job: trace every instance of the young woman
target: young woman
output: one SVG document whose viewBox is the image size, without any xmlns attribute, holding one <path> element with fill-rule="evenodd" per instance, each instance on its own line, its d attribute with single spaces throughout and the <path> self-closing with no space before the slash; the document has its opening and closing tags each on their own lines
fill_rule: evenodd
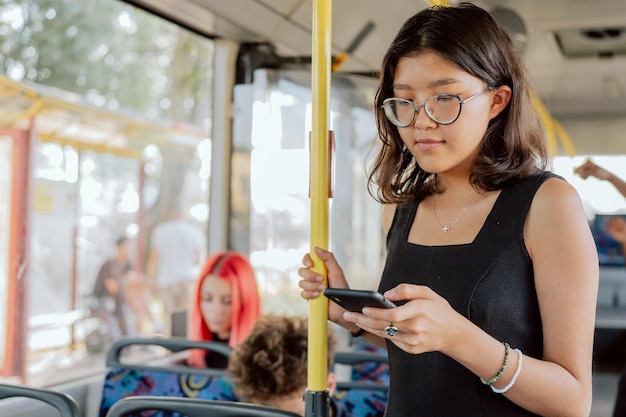
<svg viewBox="0 0 626 417">
<path fill-rule="evenodd" d="M 188 337 L 193 340 L 218 341 L 234 347 L 248 335 L 260 313 L 260 299 L 254 272 L 248 260 L 240 254 L 228 251 L 215 254 L 207 260 L 196 284 L 190 308 L 188 324 Z M 187 361 L 191 366 L 196 366 L 225 369 L 228 365 L 227 359 L 221 355 L 201 350 L 192 350 Z"/>
<path fill-rule="evenodd" d="M 570 185 L 546 170 L 547 159 L 540 127 L 532 106 L 530 90 L 523 64 L 511 40 L 486 11 L 466 2 L 452 7 L 436 7 L 423 10 L 406 21 L 384 56 L 375 105 L 381 146 L 369 176 L 371 192 L 383 205 L 383 221 L 387 234 L 387 259 L 378 290 L 400 307 L 389 309 L 364 308 L 362 313 L 349 313 L 330 302 L 329 318 L 345 328 L 387 348 L 390 360 L 390 393 L 385 416 L 588 416 L 591 408 L 593 335 L 599 270 L 596 250 L 578 195 Z M 324 288 L 323 278 L 310 269 L 313 260 L 306 254 L 300 274 L 303 298 L 318 297 Z M 332 253 L 317 248 L 316 254 L 326 263 L 329 287 L 348 288 L 348 282 Z"/>
</svg>

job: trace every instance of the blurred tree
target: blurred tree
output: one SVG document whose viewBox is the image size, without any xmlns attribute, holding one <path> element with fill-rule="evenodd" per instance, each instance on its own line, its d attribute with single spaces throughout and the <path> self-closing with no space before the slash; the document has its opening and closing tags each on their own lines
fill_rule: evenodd
<svg viewBox="0 0 626 417">
<path fill-rule="evenodd" d="M 92 105 L 118 111 L 122 109 L 136 111 L 151 119 L 163 119 L 190 124 L 206 129 L 210 128 L 210 103 L 213 44 L 208 40 L 161 19 L 121 2 L 109 0 L 0 0 L 0 70 L 14 80 L 36 82 L 80 94 Z"/>
<path fill-rule="evenodd" d="M 213 61 L 214 46 L 212 41 L 130 5 L 116 0 L 0 0 L 0 70 L 14 80 L 35 82 L 79 94 L 91 105 L 117 112 L 136 112 L 146 118 L 168 123 L 182 130 L 189 129 L 208 133 L 211 128 Z M 195 150 L 194 143 L 182 142 L 173 136 L 168 143 L 158 143 L 162 159 L 146 180 L 149 184 L 157 184 L 158 196 L 149 208 L 147 220 L 149 228 L 165 219 L 169 207 L 180 202 Z M 209 197 L 199 195 L 200 200 Z"/>
</svg>

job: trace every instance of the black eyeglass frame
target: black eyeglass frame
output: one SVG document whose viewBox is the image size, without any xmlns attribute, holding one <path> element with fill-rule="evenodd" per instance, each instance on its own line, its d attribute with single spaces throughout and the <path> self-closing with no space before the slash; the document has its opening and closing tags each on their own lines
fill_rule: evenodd
<svg viewBox="0 0 626 417">
<path fill-rule="evenodd" d="M 452 94 L 440 94 L 429 97 L 421 104 L 415 104 L 407 99 L 395 97 L 388 98 L 383 101 L 382 107 L 388 120 L 397 127 L 404 128 L 413 124 L 419 112 L 418 107 L 424 107 L 427 116 L 431 120 L 439 125 L 449 125 L 455 122 L 459 118 L 464 104 L 473 99 L 489 91 L 494 89 L 494 87 L 489 86 L 484 89 L 470 96 L 464 100 L 458 95 Z M 431 115 L 427 106 L 426 105 L 430 100 L 440 98 L 453 98 L 458 100 L 459 104 L 459 109 L 455 118 L 448 122 L 441 122 L 437 120 Z M 405 102 L 413 106 L 413 111 L 414 113 L 411 121 L 405 124 L 396 123 L 393 118 L 389 116 L 389 112 L 391 112 L 391 105 L 387 103 L 397 103 L 398 101 Z"/>
</svg>

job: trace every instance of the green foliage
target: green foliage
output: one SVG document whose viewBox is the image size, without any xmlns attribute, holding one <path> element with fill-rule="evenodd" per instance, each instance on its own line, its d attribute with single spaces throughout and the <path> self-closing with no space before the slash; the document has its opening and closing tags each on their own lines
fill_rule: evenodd
<svg viewBox="0 0 626 417">
<path fill-rule="evenodd" d="M 129 109 L 153 119 L 166 118 L 206 127 L 209 114 L 210 80 L 212 76 L 212 42 L 180 28 L 176 25 L 116 0 L 0 0 L 0 70 L 15 80 L 36 82 L 80 94 L 90 104 L 112 110 Z"/>
</svg>

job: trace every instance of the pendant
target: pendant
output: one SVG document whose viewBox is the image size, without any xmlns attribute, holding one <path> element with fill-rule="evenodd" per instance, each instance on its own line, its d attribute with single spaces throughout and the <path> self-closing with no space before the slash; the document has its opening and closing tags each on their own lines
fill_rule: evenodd
<svg viewBox="0 0 626 417">
<path fill-rule="evenodd" d="M 450 227 L 449 226 L 445 226 L 440 229 L 444 232 L 448 232 L 450 229 Z"/>
</svg>

